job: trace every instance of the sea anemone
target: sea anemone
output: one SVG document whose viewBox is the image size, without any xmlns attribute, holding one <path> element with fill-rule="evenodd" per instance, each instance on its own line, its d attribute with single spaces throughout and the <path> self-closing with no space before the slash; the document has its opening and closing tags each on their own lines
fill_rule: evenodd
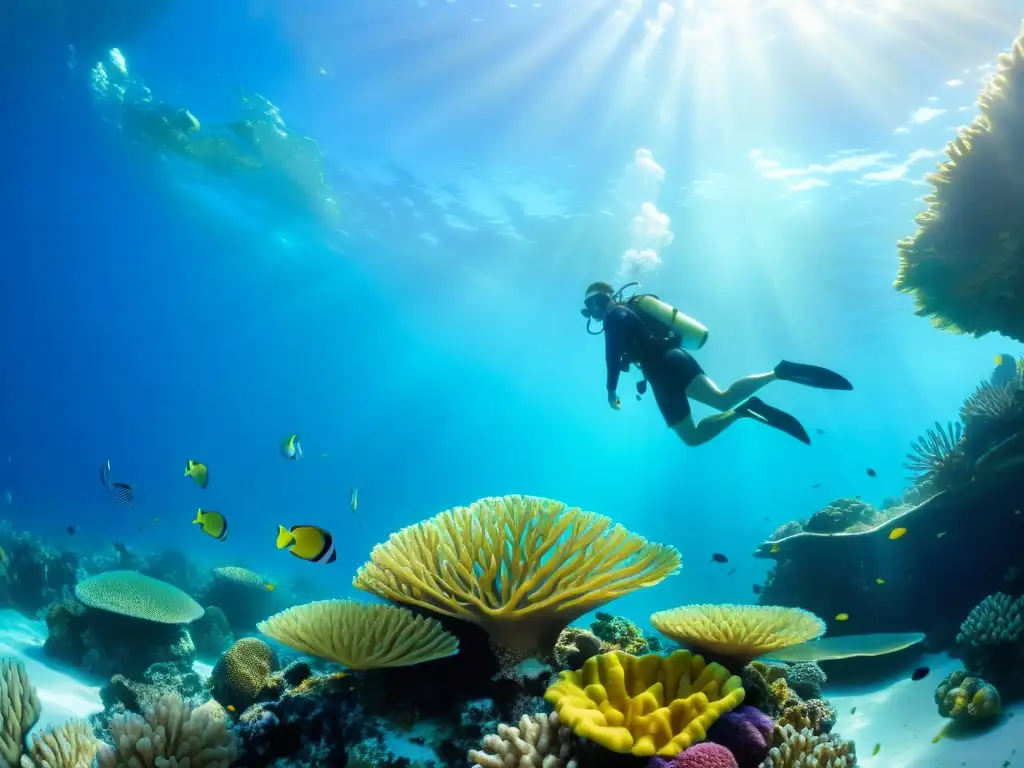
<svg viewBox="0 0 1024 768">
<path fill-rule="evenodd" d="M 915 475 L 914 480 L 918 486 L 927 485 L 932 487 L 937 491 L 944 490 L 952 486 L 955 481 L 959 455 L 957 450 L 962 439 L 963 432 L 961 423 L 949 422 L 945 428 L 939 422 L 935 422 L 935 430 L 929 429 L 912 447 L 912 452 L 907 454 L 904 466 Z"/>
</svg>

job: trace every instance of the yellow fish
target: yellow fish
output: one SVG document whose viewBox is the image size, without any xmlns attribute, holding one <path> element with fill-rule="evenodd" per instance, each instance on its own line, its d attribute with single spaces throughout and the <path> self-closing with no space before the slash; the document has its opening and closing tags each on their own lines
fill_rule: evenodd
<svg viewBox="0 0 1024 768">
<path fill-rule="evenodd" d="M 295 460 L 302 458 L 302 450 L 298 433 L 292 433 L 285 438 L 281 446 L 281 451 L 283 456 L 288 459 Z"/>
<path fill-rule="evenodd" d="M 881 743 L 876 743 L 873 749 L 872 753 L 872 757 L 876 756 L 880 751 L 881 747 Z"/>
<path fill-rule="evenodd" d="M 353 487 L 350 491 L 350 508 L 353 514 L 357 511 L 359 501 L 358 498 L 359 491 L 357 487 Z"/>
<path fill-rule="evenodd" d="M 904 527 L 897 527 L 892 530 L 888 536 L 889 540 L 896 540 L 902 537 L 907 533 L 908 529 Z"/>
<path fill-rule="evenodd" d="M 940 732 L 935 735 L 932 740 L 933 744 L 937 743 L 943 738 L 944 734 L 941 730 Z"/>
<path fill-rule="evenodd" d="M 228 533 L 228 525 L 225 517 L 218 512 L 214 511 L 206 511 L 199 509 L 193 524 L 198 524 L 204 533 L 220 541 L 226 540 Z"/>
<path fill-rule="evenodd" d="M 778 544 L 773 544 L 771 548 L 770 549 L 770 553 L 776 553 L 780 551 L 780 548 Z"/>
<path fill-rule="evenodd" d="M 189 459 L 187 462 L 184 475 L 192 478 L 200 488 L 205 489 L 208 484 L 208 468 L 202 463 Z"/>
<path fill-rule="evenodd" d="M 278 549 L 288 548 L 289 552 L 295 556 L 314 563 L 333 563 L 336 559 L 336 552 L 331 534 L 327 531 L 316 526 L 308 525 L 297 525 L 287 529 L 279 525 L 276 545 Z"/>
<path fill-rule="evenodd" d="M 226 706 L 226 710 L 233 713 L 236 712 L 236 707 L 230 704 Z"/>
<path fill-rule="evenodd" d="M 880 585 L 884 585 L 886 583 L 884 579 L 880 578 L 876 578 L 876 584 Z"/>
<path fill-rule="evenodd" d="M 273 591 L 276 589 L 276 585 L 275 585 L 271 583 L 266 583 L 264 586 L 267 591 Z"/>
<path fill-rule="evenodd" d="M 848 620 L 849 616 L 847 613 L 838 613 L 834 618 L 838 621 L 844 621 Z"/>
</svg>

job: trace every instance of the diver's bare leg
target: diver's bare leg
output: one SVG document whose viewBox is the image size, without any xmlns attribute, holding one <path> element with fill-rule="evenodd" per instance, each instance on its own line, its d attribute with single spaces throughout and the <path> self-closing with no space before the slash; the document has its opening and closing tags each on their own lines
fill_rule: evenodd
<svg viewBox="0 0 1024 768">
<path fill-rule="evenodd" d="M 692 414 L 688 414 L 683 420 L 671 427 L 685 444 L 692 447 L 701 445 L 715 438 L 742 416 L 734 410 L 706 417 L 695 423 Z"/>
<path fill-rule="evenodd" d="M 725 412 L 733 409 L 751 397 L 766 385 L 778 379 L 774 372 L 767 373 L 750 375 L 735 382 L 723 391 L 705 374 L 698 375 L 690 384 L 686 390 L 687 397 L 717 410 Z"/>
</svg>

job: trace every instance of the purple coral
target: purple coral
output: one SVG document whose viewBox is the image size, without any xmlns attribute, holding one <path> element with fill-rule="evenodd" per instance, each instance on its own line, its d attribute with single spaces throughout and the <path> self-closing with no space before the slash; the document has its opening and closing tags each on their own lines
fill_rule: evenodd
<svg viewBox="0 0 1024 768">
<path fill-rule="evenodd" d="M 708 732 L 708 740 L 728 749 L 734 757 L 739 768 L 757 768 L 767 757 L 770 750 L 774 724 L 771 718 L 759 710 L 751 706 L 744 705 L 721 716 L 711 727 Z"/>
<path fill-rule="evenodd" d="M 736 760 L 730 751 L 721 745 L 709 742 L 702 742 L 690 747 L 675 757 L 670 759 L 655 757 L 648 764 L 647 768 L 738 768 Z"/>
</svg>

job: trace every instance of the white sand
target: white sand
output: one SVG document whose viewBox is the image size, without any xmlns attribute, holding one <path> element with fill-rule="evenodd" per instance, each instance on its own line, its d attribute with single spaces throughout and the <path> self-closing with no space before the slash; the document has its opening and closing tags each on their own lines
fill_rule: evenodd
<svg viewBox="0 0 1024 768">
<path fill-rule="evenodd" d="M 47 634 L 45 622 L 30 620 L 13 610 L 0 610 L 0 656 L 12 656 L 21 660 L 24 664 L 30 680 L 35 687 L 42 706 L 42 713 L 37 729 L 60 724 L 72 717 L 85 717 L 103 709 L 99 694 L 99 686 L 85 683 L 73 676 L 72 672 L 44 655 L 43 647 Z"/>
<path fill-rule="evenodd" d="M 933 655 L 916 660 L 914 666 L 927 665 L 932 670 L 926 678 L 915 682 L 910 679 L 911 669 L 882 689 L 825 688 L 824 695 L 836 708 L 838 717 L 835 729 L 841 736 L 856 741 L 859 764 L 865 768 L 1002 768 L 1024 768 L 1024 702 L 1005 708 L 1003 716 L 991 729 L 969 735 L 944 735 L 937 744 L 931 741 L 952 722 L 940 716 L 934 698 L 934 691 L 944 677 L 962 666 L 959 661 L 944 655 Z M 878 756 L 871 756 L 876 743 L 881 745 Z"/>
</svg>

